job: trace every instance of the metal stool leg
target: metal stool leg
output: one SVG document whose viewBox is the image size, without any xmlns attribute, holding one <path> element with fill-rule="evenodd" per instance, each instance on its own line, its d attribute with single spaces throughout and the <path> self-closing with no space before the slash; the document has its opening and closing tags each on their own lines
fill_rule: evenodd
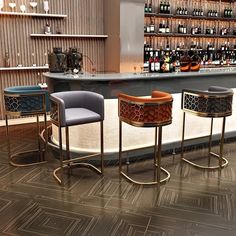
<svg viewBox="0 0 236 236">
<path fill-rule="evenodd" d="M 122 171 L 122 121 L 119 121 L 119 173 L 123 172 Z"/>
<path fill-rule="evenodd" d="M 101 121 L 100 124 L 100 136 L 101 152 L 101 173 L 104 174 L 104 132 L 103 121 Z"/>
<path fill-rule="evenodd" d="M 184 143 L 185 129 L 185 117 L 186 115 L 184 111 L 183 113 L 183 120 L 182 135 L 181 150 L 181 157 L 182 161 L 184 157 L 183 155 L 184 147 Z"/>
<path fill-rule="evenodd" d="M 6 127 L 6 132 L 7 140 L 8 154 L 9 164 L 11 160 L 11 151 L 10 144 L 9 129 L 8 117 L 9 116 L 5 115 Z"/>
<path fill-rule="evenodd" d="M 220 147 L 219 161 L 219 165 L 222 169 L 223 165 L 223 160 L 224 162 L 223 153 L 224 142 L 225 126 L 226 119 L 227 118 L 223 117 L 222 130 L 221 136 Z"/>
</svg>

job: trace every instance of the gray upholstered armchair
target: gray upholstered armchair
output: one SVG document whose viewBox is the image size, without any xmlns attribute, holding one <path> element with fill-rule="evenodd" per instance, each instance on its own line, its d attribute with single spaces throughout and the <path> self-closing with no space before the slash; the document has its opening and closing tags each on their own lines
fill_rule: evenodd
<svg viewBox="0 0 236 236">
<path fill-rule="evenodd" d="M 60 161 L 60 167 L 54 170 L 54 176 L 58 181 L 59 183 L 63 184 L 63 179 L 58 177 L 56 173 L 60 170 L 63 171 L 63 168 L 71 167 L 76 165 L 80 165 L 85 166 L 92 168 L 97 172 L 101 174 L 103 173 L 103 131 L 104 109 L 104 99 L 102 95 L 93 92 L 85 91 L 68 91 L 66 92 L 62 92 L 54 93 L 50 95 L 51 107 L 51 115 L 50 115 L 52 123 L 58 127 L 59 137 Z M 100 126 L 101 146 L 101 153 L 92 155 L 101 155 L 101 170 L 92 165 L 88 163 L 83 163 L 77 162 L 87 157 L 80 157 L 71 159 L 69 151 L 69 131 L 68 127 L 70 126 L 86 124 L 96 122 L 100 122 Z M 62 126 L 66 128 L 66 152 L 67 160 L 64 160 L 62 149 L 62 134 L 61 130 Z M 91 157 L 91 155 L 88 156 Z"/>
</svg>

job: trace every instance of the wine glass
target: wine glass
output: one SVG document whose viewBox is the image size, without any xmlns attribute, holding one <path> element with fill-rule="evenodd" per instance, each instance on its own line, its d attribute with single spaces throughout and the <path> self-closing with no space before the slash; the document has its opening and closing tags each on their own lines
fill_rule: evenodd
<svg viewBox="0 0 236 236">
<path fill-rule="evenodd" d="M 20 62 L 20 53 L 18 51 L 17 56 L 17 67 L 22 67 L 22 64 Z"/>
<path fill-rule="evenodd" d="M 96 73 L 96 68 L 93 64 L 91 69 L 92 71 L 92 76 L 94 77 Z"/>
<path fill-rule="evenodd" d="M 10 1 L 9 3 L 9 7 L 13 10 L 10 11 L 14 11 L 15 6 L 16 8 L 16 3 L 14 1 Z"/>
<path fill-rule="evenodd" d="M 43 65 L 48 66 L 48 53 L 46 52 L 44 53 L 45 59 L 45 64 Z"/>
<path fill-rule="evenodd" d="M 0 11 L 1 13 L 3 6 L 4 8 L 4 0 L 0 0 Z"/>
<path fill-rule="evenodd" d="M 30 5 L 33 9 L 33 13 L 36 13 L 37 2 L 35 2 L 34 0 L 30 2 Z"/>
<path fill-rule="evenodd" d="M 35 54 L 36 53 L 32 52 L 32 60 L 33 64 L 32 62 L 32 67 L 36 67 L 35 58 Z"/>
<path fill-rule="evenodd" d="M 46 14 L 48 13 L 49 9 L 49 2 L 48 1 L 44 1 L 43 4 L 44 10 Z"/>
<path fill-rule="evenodd" d="M 26 7 L 23 3 L 21 6 L 20 4 L 20 9 L 23 14 L 26 10 Z"/>
</svg>

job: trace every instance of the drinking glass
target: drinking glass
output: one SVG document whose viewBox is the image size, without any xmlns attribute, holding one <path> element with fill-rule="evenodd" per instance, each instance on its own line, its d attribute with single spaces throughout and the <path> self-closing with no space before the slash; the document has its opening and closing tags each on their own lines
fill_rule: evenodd
<svg viewBox="0 0 236 236">
<path fill-rule="evenodd" d="M 18 51 L 17 56 L 17 67 L 22 67 L 22 64 L 20 62 L 20 53 Z"/>
<path fill-rule="evenodd" d="M 0 11 L 1 13 L 3 6 L 4 8 L 4 0 L 0 0 Z"/>
<path fill-rule="evenodd" d="M 44 1 L 43 4 L 44 10 L 46 14 L 48 13 L 49 9 L 49 2 L 48 1 Z"/>
<path fill-rule="evenodd" d="M 32 7 L 33 11 L 33 13 L 36 13 L 37 2 L 33 0 L 33 1 L 30 2 L 30 6 Z"/>
<path fill-rule="evenodd" d="M 20 9 L 23 14 L 26 10 L 26 7 L 23 3 L 21 6 L 20 4 Z"/>
<path fill-rule="evenodd" d="M 12 12 L 13 12 L 15 7 L 16 7 L 16 3 L 14 1 L 10 1 L 9 3 L 9 7 L 10 7 Z"/>
</svg>

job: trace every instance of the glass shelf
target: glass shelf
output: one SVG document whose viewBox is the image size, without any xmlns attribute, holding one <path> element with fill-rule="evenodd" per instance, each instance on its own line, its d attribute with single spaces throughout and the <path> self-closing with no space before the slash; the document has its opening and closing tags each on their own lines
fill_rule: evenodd
<svg viewBox="0 0 236 236">
<path fill-rule="evenodd" d="M 169 36 L 174 37 L 196 37 L 213 38 L 236 38 L 236 35 L 215 35 L 199 34 L 187 34 L 171 33 L 144 33 L 144 36 L 147 37 L 171 37 Z"/>
<path fill-rule="evenodd" d="M 69 38 L 106 38 L 109 36 L 107 35 L 78 35 L 62 34 L 30 34 L 31 37 L 54 37 Z"/>
<path fill-rule="evenodd" d="M 22 16 L 37 17 L 41 17 L 56 18 L 66 18 L 67 16 L 68 15 L 60 14 L 54 14 L 38 13 L 30 13 L 14 12 L 7 12 L 1 11 L 0 13 L 0 17 L 1 15 L 14 16 Z"/>
<path fill-rule="evenodd" d="M 23 67 L 23 66 L 21 67 L 0 67 L 0 71 L 11 71 L 26 70 L 46 70 L 50 67 L 46 66 L 38 66 L 32 67 L 34 66 L 27 67 Z"/>
<path fill-rule="evenodd" d="M 201 16 L 185 15 L 168 14 L 154 13 L 145 13 L 145 17 L 151 17 L 164 18 L 168 18 L 185 19 L 191 19 L 208 20 L 219 21 L 217 20 L 226 21 L 236 21 L 236 18 L 234 17 L 230 18 L 220 17 L 215 17 Z"/>
</svg>

